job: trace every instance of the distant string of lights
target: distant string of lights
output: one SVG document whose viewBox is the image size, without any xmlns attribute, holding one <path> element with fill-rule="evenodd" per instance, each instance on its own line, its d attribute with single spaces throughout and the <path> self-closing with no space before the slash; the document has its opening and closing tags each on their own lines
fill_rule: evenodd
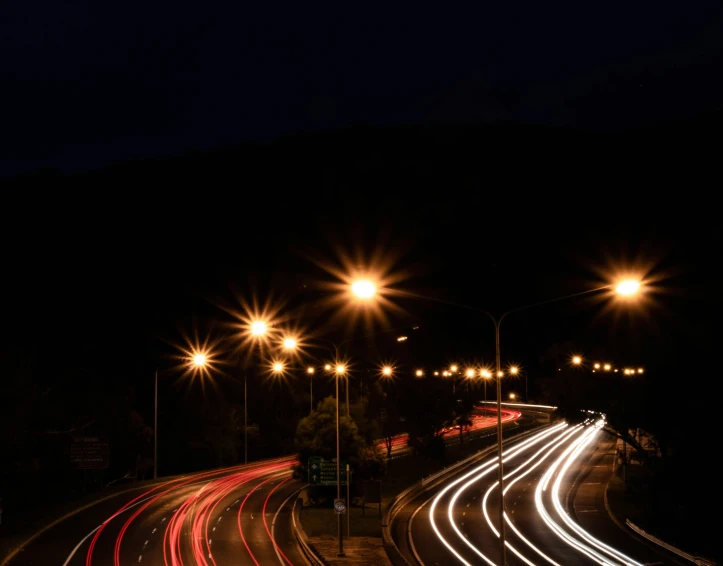
<svg viewBox="0 0 723 566">
<path fill-rule="evenodd" d="M 610 363 L 598 362 L 594 362 L 592 366 L 592 372 L 599 372 L 597 371 L 617 373 L 621 370 Z M 621 372 L 625 375 L 639 375 L 644 373 L 644 367 L 639 367 L 635 368 L 629 367 L 624 367 Z M 574 355 L 571 359 L 571 365 L 576 366 L 584 366 L 584 360 L 582 356 L 578 355 Z"/>
</svg>

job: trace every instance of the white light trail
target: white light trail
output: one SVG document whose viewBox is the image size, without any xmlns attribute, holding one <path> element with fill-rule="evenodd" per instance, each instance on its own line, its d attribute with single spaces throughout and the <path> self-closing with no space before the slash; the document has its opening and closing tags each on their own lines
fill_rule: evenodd
<svg viewBox="0 0 723 566">
<path fill-rule="evenodd" d="M 579 455 L 582 450 L 592 441 L 599 430 L 598 425 L 590 428 L 566 449 L 562 454 L 548 469 L 539 483 L 535 493 L 535 501 L 539 514 L 551 530 L 569 545 L 603 566 L 618 566 L 619 561 L 613 561 L 604 554 L 613 556 L 628 566 L 643 566 L 618 551 L 610 552 L 611 548 L 606 545 L 597 544 L 595 539 L 577 524 L 573 530 L 585 541 L 579 540 L 566 531 L 556 522 L 552 518 L 545 507 L 542 496 L 547 486 L 558 469 L 564 462 L 568 465 L 561 471 L 554 482 L 551 496 L 555 507 L 561 517 L 565 517 L 566 525 L 574 524 L 566 515 L 559 500 L 559 488 L 564 477 L 564 472 Z"/>
<path fill-rule="evenodd" d="M 497 468 L 499 462 L 495 459 L 479 466 L 449 484 L 436 495 L 430 507 L 429 516 L 431 526 L 441 543 L 463 564 L 471 566 L 454 548 L 445 538 L 439 530 L 434 517 L 436 508 L 440 500 L 454 487 L 471 477 L 475 475 L 475 481 Z M 511 449 L 503 453 L 503 462 L 516 454 L 541 441 L 545 438 L 567 427 L 567 423 L 561 423 L 551 427 L 516 445 Z M 452 517 L 453 503 L 449 507 L 448 516 L 450 523 L 456 534 L 484 560 L 492 566 L 496 565 L 467 540 L 456 525 Z"/>
<path fill-rule="evenodd" d="M 552 426 L 503 452 L 503 463 L 526 452 L 545 440 L 553 437 L 522 463 L 504 476 L 506 483 L 502 497 L 504 498 L 515 484 L 545 463 L 557 451 L 564 447 L 562 454 L 552 462 L 539 480 L 534 495 L 534 502 L 541 519 L 557 536 L 568 545 L 602 566 L 644 566 L 632 558 L 596 538 L 574 521 L 566 512 L 561 502 L 560 493 L 564 480 L 573 464 L 596 438 L 599 431 L 606 423 L 598 417 L 587 419 L 584 423 L 568 428 L 567 422 Z M 456 542 L 446 539 L 435 520 L 436 508 L 445 496 L 450 497 L 445 518 L 457 537 L 485 563 L 494 566 L 494 562 L 463 533 L 455 520 L 455 513 L 458 501 L 470 487 L 499 468 L 496 457 L 465 473 L 444 487 L 432 500 L 428 515 L 433 531 L 439 540 L 461 564 L 470 565 Z M 524 536 L 505 511 L 504 520 L 517 537 L 547 563 L 552 566 L 562 565 Z M 481 506 L 487 525 L 498 539 L 500 535 L 490 516 L 487 503 L 491 493 L 500 483 L 495 481 L 484 494 Z M 527 565 L 534 566 L 534 562 L 507 540 L 505 546 Z M 553 519 L 542 498 L 549 498 L 560 520 Z M 551 483 L 551 490 L 546 490 Z"/>
<path fill-rule="evenodd" d="M 543 461 L 558 447 L 565 442 L 574 434 L 579 432 L 580 424 L 564 432 L 540 449 L 526 461 L 504 477 L 506 479 L 523 469 L 531 463 L 543 452 L 547 449 L 547 453 L 543 456 L 526 472 L 515 479 L 505 489 L 503 493 L 506 494 L 510 486 L 529 473 Z M 499 480 L 490 486 L 482 500 L 482 511 L 489 527 L 495 535 L 499 538 L 499 532 L 495 527 L 489 515 L 487 507 L 487 501 L 490 495 L 499 485 Z M 504 513 L 506 523 L 512 526 L 514 532 L 529 546 L 541 556 L 556 566 L 561 566 L 553 560 L 527 539 L 514 527 L 506 513 Z M 506 541 L 506 547 L 508 548 L 524 561 L 529 564 L 533 564 L 527 559 L 508 541 Z"/>
<path fill-rule="evenodd" d="M 605 425 L 603 421 L 598 421 L 592 432 L 585 441 L 581 441 L 566 460 L 553 485 L 552 499 L 554 507 L 565 524 L 590 544 L 612 557 L 623 561 L 623 564 L 630 566 L 643 566 L 623 553 L 604 543 L 593 536 L 570 518 L 565 511 L 560 501 L 559 492 L 562 480 L 571 465 L 579 456 L 584 449 L 594 440 L 600 428 Z"/>
</svg>

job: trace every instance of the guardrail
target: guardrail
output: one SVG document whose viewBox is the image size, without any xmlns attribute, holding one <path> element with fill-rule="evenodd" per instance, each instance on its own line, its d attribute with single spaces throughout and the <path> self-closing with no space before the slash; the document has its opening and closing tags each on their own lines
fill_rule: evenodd
<svg viewBox="0 0 723 566">
<path fill-rule="evenodd" d="M 300 506 L 301 498 L 297 496 L 292 509 L 292 529 L 300 549 L 303 555 L 312 566 L 328 566 L 324 560 L 314 547 L 314 545 L 310 542 L 302 525 L 300 519 Z"/>
<path fill-rule="evenodd" d="M 494 444 L 442 470 L 423 479 L 400 493 L 388 508 L 383 517 L 381 528 L 383 545 L 388 557 L 394 566 L 413 566 L 400 551 L 393 539 L 391 532 L 391 526 L 398 512 L 417 496 L 440 483 L 448 476 L 486 457 L 497 450 L 498 445 Z M 542 425 L 529 430 L 523 431 L 503 441 L 505 443 L 532 433 L 550 425 Z"/>
<path fill-rule="evenodd" d="M 626 519 L 626 525 L 639 535 L 669 551 L 700 566 L 716 566 L 716 563 L 705 558 L 694 556 L 679 549 L 669 544 L 646 532 L 642 529 L 634 524 L 628 519 Z"/>
</svg>

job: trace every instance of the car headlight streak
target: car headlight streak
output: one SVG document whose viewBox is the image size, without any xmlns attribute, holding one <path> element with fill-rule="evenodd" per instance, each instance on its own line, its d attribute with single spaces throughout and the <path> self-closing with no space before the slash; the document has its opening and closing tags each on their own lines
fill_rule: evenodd
<svg viewBox="0 0 723 566">
<path fill-rule="evenodd" d="M 561 500 L 560 493 L 571 466 L 595 439 L 605 424 L 604 418 L 597 414 L 595 418 L 589 418 L 582 424 L 571 426 L 564 422 L 550 427 L 503 451 L 503 463 L 535 449 L 532 455 L 505 475 L 506 484 L 502 496 L 506 496 L 514 485 L 544 464 L 548 467 L 539 479 L 534 492 L 534 504 L 539 515 L 550 530 L 567 544 L 602 566 L 642 566 L 641 563 L 594 537 L 566 514 Z M 456 513 L 459 500 L 470 487 L 498 469 L 496 454 L 492 458 L 450 482 L 432 498 L 428 514 L 429 521 L 433 531 L 439 540 L 461 564 L 470 565 L 471 554 L 465 558 L 457 540 L 446 540 L 437 523 L 440 517 L 435 518 L 437 508 L 444 498 L 448 498 L 447 513 L 443 515 L 459 539 L 485 563 L 493 566 L 497 563 L 481 551 L 461 530 L 458 524 L 461 513 Z M 525 537 L 508 514 L 504 512 L 504 520 L 516 537 L 547 563 L 553 566 L 562 566 L 554 558 L 535 545 L 533 541 Z M 482 497 L 481 510 L 489 530 L 499 539 L 499 532 L 488 513 L 488 501 L 490 496 L 499 485 L 499 481 L 493 481 Z M 532 557 L 528 558 L 508 539 L 505 546 L 524 563 L 533 566 Z M 545 503 L 551 503 L 558 518 L 553 518 Z M 545 463 L 561 448 L 563 452 L 550 463 Z"/>
</svg>

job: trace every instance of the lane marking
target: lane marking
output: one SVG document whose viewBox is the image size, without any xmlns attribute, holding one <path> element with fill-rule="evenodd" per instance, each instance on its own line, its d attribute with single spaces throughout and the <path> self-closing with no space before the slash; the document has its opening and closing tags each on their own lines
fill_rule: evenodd
<svg viewBox="0 0 723 566">
<path fill-rule="evenodd" d="M 116 517 L 119 513 L 116 513 L 113 515 L 103 523 L 95 528 L 82 539 L 71 552 L 68 556 L 62 566 L 67 566 L 85 541 L 98 531 L 103 525 L 111 520 Z M 125 511 L 134 507 L 142 503 L 155 496 L 156 495 L 152 495 L 147 498 L 142 500 L 141 500 L 126 508 L 123 510 Z"/>
<path fill-rule="evenodd" d="M 293 493 L 285 500 L 283 501 L 281 505 L 277 510 L 272 520 L 271 531 L 271 535 L 272 541 L 275 541 L 274 532 L 275 525 L 277 517 L 280 511 L 286 504 L 290 499 L 296 495 L 303 489 L 309 485 L 307 483 L 307 486 L 303 486 Z M 282 557 L 279 552 L 277 545 L 275 543 L 275 549 L 277 557 L 282 565 L 284 564 Z"/>
</svg>

